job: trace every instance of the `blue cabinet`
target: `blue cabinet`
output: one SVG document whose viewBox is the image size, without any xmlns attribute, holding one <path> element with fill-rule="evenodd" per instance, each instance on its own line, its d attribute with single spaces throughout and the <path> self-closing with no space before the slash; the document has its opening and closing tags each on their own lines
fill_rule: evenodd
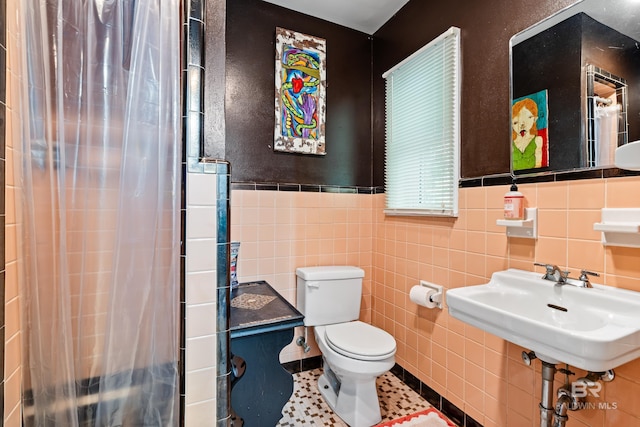
<svg viewBox="0 0 640 427">
<path fill-rule="evenodd" d="M 275 426 L 282 416 L 281 411 L 293 392 L 293 376 L 280 365 L 279 356 L 281 350 L 293 340 L 294 328 L 303 325 L 303 315 L 290 304 L 265 281 L 258 281 L 241 284 L 231 292 L 230 323 L 232 380 L 231 385 L 231 405 L 234 426 L 259 427 Z"/>
</svg>

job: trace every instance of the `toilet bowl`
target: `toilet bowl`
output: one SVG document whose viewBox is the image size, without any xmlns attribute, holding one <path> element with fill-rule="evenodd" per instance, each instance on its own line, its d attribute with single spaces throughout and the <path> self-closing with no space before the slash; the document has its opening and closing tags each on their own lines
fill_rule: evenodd
<svg viewBox="0 0 640 427">
<path fill-rule="evenodd" d="M 297 268 L 297 308 L 305 315 L 304 326 L 313 326 L 315 339 L 323 357 L 323 372 L 318 381 L 318 388 L 324 400 L 336 414 L 351 427 L 369 427 L 381 422 L 381 416 L 376 384 L 377 377 L 391 369 L 395 363 L 396 342 L 392 335 L 383 330 L 359 320 L 363 270 L 356 267 L 343 266 Z"/>
<path fill-rule="evenodd" d="M 319 391 L 331 409 L 352 427 L 369 427 L 382 421 L 376 385 L 377 377 L 390 370 L 395 364 L 396 343 L 391 335 L 380 329 L 359 321 L 347 323 L 315 327 L 314 336 L 323 356 L 323 373 L 318 381 Z M 374 338 L 364 346 L 358 348 L 357 341 L 365 341 L 366 337 Z"/>
</svg>

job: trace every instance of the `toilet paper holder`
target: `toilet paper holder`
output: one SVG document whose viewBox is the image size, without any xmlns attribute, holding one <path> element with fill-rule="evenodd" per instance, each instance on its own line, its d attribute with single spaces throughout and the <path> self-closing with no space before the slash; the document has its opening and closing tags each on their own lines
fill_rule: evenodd
<svg viewBox="0 0 640 427">
<path fill-rule="evenodd" d="M 443 308 L 443 286 L 432 283 L 422 280 L 420 282 L 421 287 L 422 286 L 436 291 L 436 294 L 430 296 L 429 299 L 431 302 L 436 303 L 437 307 L 441 309 Z"/>
</svg>

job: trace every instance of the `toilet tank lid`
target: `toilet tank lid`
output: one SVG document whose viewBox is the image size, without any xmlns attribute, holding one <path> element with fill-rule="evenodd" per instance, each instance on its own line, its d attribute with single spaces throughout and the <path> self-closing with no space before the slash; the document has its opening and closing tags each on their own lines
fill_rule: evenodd
<svg viewBox="0 0 640 427">
<path fill-rule="evenodd" d="M 360 268 L 352 266 L 317 266 L 315 267 L 301 267 L 296 269 L 296 275 L 305 280 L 330 280 L 345 279 L 364 278 L 364 270 Z"/>
</svg>

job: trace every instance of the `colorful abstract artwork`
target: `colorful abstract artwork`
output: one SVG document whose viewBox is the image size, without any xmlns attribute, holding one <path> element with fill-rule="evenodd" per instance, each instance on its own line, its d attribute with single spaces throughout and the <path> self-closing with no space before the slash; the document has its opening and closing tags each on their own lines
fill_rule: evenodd
<svg viewBox="0 0 640 427">
<path fill-rule="evenodd" d="M 274 150 L 286 152 L 320 155 L 325 155 L 326 75 L 326 41 L 323 39 L 281 28 L 276 28 L 275 95 L 275 117 Z"/>
<path fill-rule="evenodd" d="M 548 116 L 548 90 L 543 90 L 538 92 L 522 97 L 513 100 L 512 109 L 512 170 L 522 170 L 549 167 Z"/>
</svg>

